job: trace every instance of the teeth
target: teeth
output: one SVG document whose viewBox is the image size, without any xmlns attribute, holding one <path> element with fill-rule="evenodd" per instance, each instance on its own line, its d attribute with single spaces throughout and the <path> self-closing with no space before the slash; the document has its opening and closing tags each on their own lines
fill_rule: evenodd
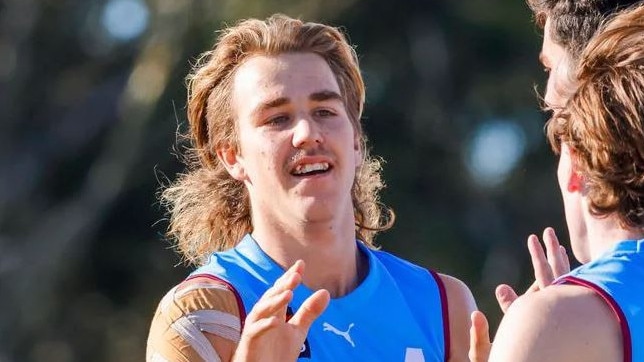
<svg viewBox="0 0 644 362">
<path fill-rule="evenodd" d="M 324 171 L 328 170 L 329 166 L 329 164 L 325 162 L 321 163 L 318 163 L 299 165 L 296 168 L 294 172 L 295 175 L 300 175 L 315 171 Z"/>
</svg>

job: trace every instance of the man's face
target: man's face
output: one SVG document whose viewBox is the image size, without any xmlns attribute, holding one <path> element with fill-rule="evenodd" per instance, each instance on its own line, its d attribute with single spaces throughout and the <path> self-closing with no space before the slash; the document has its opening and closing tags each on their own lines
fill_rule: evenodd
<svg viewBox="0 0 644 362">
<path fill-rule="evenodd" d="M 307 222 L 323 222 L 335 217 L 353 218 L 351 191 L 357 167 L 362 160 L 358 139 L 347 114 L 337 81 L 328 64 L 319 56 L 312 53 L 286 53 L 275 56 L 252 56 L 236 71 L 233 83 L 232 108 L 239 137 L 239 152 L 229 150 L 223 153 L 233 177 L 244 181 L 250 195 L 253 223 L 259 218 L 266 222 L 282 227 Z"/>
<path fill-rule="evenodd" d="M 551 23 L 548 17 L 544 27 L 544 34 L 542 48 L 539 58 L 545 70 L 548 74 L 547 86 L 544 98 L 546 104 L 552 108 L 560 107 L 564 106 L 566 101 L 565 88 L 570 80 L 569 76 L 571 72 L 569 58 L 565 49 L 560 45 L 553 41 L 551 34 Z"/>
</svg>

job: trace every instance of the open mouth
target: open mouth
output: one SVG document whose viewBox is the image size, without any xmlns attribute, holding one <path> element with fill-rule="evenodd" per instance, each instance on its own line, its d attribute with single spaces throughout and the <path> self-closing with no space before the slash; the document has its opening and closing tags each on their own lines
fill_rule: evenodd
<svg viewBox="0 0 644 362">
<path fill-rule="evenodd" d="M 329 171 L 332 167 L 326 162 L 322 162 L 318 163 L 302 164 L 296 166 L 292 173 L 295 176 L 310 176 L 325 173 Z"/>
</svg>

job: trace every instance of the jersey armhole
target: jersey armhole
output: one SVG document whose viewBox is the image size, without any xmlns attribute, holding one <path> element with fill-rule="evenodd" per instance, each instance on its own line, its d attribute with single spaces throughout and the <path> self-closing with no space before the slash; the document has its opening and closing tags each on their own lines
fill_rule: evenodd
<svg viewBox="0 0 644 362">
<path fill-rule="evenodd" d="M 239 312 L 240 324 L 240 335 L 243 331 L 245 322 L 246 314 L 242 298 L 236 288 L 232 284 L 225 280 L 216 276 L 209 274 L 198 274 L 192 275 L 185 279 L 185 281 L 197 278 L 205 278 L 213 280 L 224 285 L 228 290 L 232 292 L 235 297 L 237 306 Z"/>
<path fill-rule="evenodd" d="M 435 280 L 439 290 L 441 304 L 443 323 L 442 322 L 443 328 L 444 337 L 445 361 L 447 362 L 450 358 L 450 331 L 449 314 L 449 310 L 445 286 L 442 280 L 438 274 L 431 269 L 427 269 L 434 279 Z"/>
<path fill-rule="evenodd" d="M 630 331 L 627 320 L 621 308 L 611 295 L 610 295 L 603 289 L 597 285 L 589 281 L 572 276 L 566 276 L 560 280 L 558 284 L 571 284 L 585 287 L 590 289 L 600 296 L 603 299 L 613 312 L 620 326 L 623 339 L 623 348 L 624 362 L 632 362 L 632 348 Z"/>
</svg>

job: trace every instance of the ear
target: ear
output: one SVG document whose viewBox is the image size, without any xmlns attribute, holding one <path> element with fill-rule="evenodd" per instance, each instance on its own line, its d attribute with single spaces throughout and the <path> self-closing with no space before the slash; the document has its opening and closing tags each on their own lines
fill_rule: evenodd
<svg viewBox="0 0 644 362">
<path fill-rule="evenodd" d="M 574 167 L 573 167 L 572 171 L 569 176 L 567 186 L 568 191 L 571 192 L 577 192 L 583 190 L 584 186 L 584 181 L 583 177 L 580 173 L 576 171 Z"/>
<path fill-rule="evenodd" d="M 233 178 L 237 180 L 242 181 L 246 180 L 247 176 L 245 170 L 243 166 L 243 160 L 238 153 L 235 147 L 228 145 L 216 150 L 217 157 L 224 166 L 228 172 Z"/>
<path fill-rule="evenodd" d="M 363 161 L 363 156 L 360 138 L 357 134 L 354 137 L 354 151 L 356 167 L 362 165 Z"/>
<path fill-rule="evenodd" d="M 569 192 L 578 192 L 584 189 L 584 179 L 578 168 L 577 162 L 575 155 L 575 151 L 568 146 L 567 144 L 563 143 L 561 152 L 566 154 L 565 156 L 569 158 L 569 167 L 567 167 L 566 183 L 566 187 Z"/>
</svg>

